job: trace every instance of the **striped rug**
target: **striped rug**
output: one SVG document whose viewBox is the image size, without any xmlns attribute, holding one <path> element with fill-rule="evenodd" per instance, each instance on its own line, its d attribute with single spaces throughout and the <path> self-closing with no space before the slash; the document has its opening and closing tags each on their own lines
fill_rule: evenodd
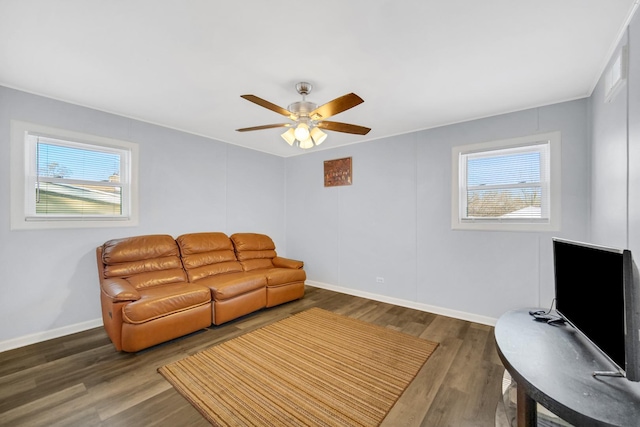
<svg viewBox="0 0 640 427">
<path fill-rule="evenodd" d="M 215 426 L 378 426 L 394 404 L 439 344 L 317 308 L 313 308 L 160 368 L 159 372 Z"/>
</svg>

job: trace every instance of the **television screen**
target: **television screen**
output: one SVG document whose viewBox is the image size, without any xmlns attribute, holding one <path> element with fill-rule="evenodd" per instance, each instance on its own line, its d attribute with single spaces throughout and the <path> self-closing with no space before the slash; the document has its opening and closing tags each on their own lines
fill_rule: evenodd
<svg viewBox="0 0 640 427">
<path fill-rule="evenodd" d="M 594 246 L 582 243 L 554 239 L 555 288 L 556 292 L 556 306 L 558 313 L 580 331 L 615 363 L 621 371 L 624 371 L 626 362 L 625 347 L 625 289 L 623 250 Z"/>
<path fill-rule="evenodd" d="M 594 372 L 594 375 L 625 376 L 630 381 L 640 381 L 640 274 L 630 251 L 626 249 L 615 249 L 555 238 L 553 240 L 556 296 L 556 306 L 558 313 L 587 338 L 617 366 L 615 371 L 607 370 Z"/>
</svg>

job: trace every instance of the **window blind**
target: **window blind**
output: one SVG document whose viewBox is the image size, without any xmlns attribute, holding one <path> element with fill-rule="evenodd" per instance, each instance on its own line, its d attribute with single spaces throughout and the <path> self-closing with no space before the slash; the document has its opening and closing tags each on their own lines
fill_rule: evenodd
<svg viewBox="0 0 640 427">
<path fill-rule="evenodd" d="M 549 219 L 549 210 L 548 156 L 548 142 L 529 146 L 461 154 L 462 169 L 465 176 L 461 182 L 464 187 L 461 193 L 465 199 L 462 204 L 461 218 L 468 220 L 496 219 L 503 220 L 515 220 L 519 219 L 540 220 Z"/>
<path fill-rule="evenodd" d="M 121 216 L 123 212 L 123 186 L 121 182 L 121 154 L 89 145 L 76 143 L 38 136 L 36 144 L 36 153 L 35 214 L 51 216 L 74 216 L 108 217 Z"/>
</svg>

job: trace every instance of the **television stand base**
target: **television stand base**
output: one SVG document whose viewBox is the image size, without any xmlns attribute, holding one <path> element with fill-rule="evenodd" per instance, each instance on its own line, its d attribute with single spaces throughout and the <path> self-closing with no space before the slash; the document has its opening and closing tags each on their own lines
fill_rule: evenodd
<svg viewBox="0 0 640 427">
<path fill-rule="evenodd" d="M 618 371 L 594 371 L 592 374 L 593 377 L 601 376 L 610 377 L 625 377 L 625 373 Z"/>
<path fill-rule="evenodd" d="M 524 401 L 524 405 L 516 405 L 517 420 L 521 420 L 518 427 L 531 427 L 538 426 L 531 419 L 540 420 L 531 399 L 536 400 L 550 411 L 573 426 L 639 426 L 640 414 L 640 383 L 613 377 L 592 377 L 594 370 L 622 371 L 616 366 L 611 364 L 597 348 L 580 334 L 567 327 L 551 327 L 544 323 L 532 321 L 528 308 L 507 312 L 498 319 L 494 332 L 497 352 L 504 366 L 516 382 L 516 402 Z"/>
</svg>

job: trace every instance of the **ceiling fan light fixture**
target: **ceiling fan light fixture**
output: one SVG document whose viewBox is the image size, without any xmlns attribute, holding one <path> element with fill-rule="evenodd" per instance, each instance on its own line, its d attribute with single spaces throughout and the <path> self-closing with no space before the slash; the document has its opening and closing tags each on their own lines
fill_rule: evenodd
<svg viewBox="0 0 640 427">
<path fill-rule="evenodd" d="M 314 145 L 314 144 L 311 137 L 308 137 L 308 138 L 299 142 L 299 147 L 302 149 L 308 149 L 313 147 Z"/>
<path fill-rule="evenodd" d="M 286 109 L 254 95 L 240 95 L 244 99 L 288 118 L 292 122 L 266 125 L 235 129 L 239 132 L 243 132 L 284 127 L 289 129 L 280 135 L 290 146 L 296 146 L 305 150 L 323 143 L 327 136 L 320 128 L 333 131 L 361 135 L 366 135 L 371 129 L 362 126 L 345 123 L 326 121 L 328 118 L 352 108 L 364 102 L 362 98 L 353 93 L 346 94 L 320 106 L 312 102 L 306 100 L 313 87 L 309 82 L 301 82 L 296 85 L 296 90 L 302 96 L 302 100 L 292 103 Z"/>
<path fill-rule="evenodd" d="M 296 140 L 295 132 L 293 128 L 290 128 L 280 136 L 292 147 Z"/>
<path fill-rule="evenodd" d="M 305 123 L 299 123 L 296 128 L 294 132 L 296 139 L 297 139 L 302 142 L 303 141 L 307 140 L 309 137 L 309 126 Z"/>
<path fill-rule="evenodd" d="M 327 134 L 322 131 L 317 127 L 315 127 L 311 130 L 310 135 L 311 137 L 315 143 L 316 146 L 321 144 L 327 137 Z"/>
</svg>

